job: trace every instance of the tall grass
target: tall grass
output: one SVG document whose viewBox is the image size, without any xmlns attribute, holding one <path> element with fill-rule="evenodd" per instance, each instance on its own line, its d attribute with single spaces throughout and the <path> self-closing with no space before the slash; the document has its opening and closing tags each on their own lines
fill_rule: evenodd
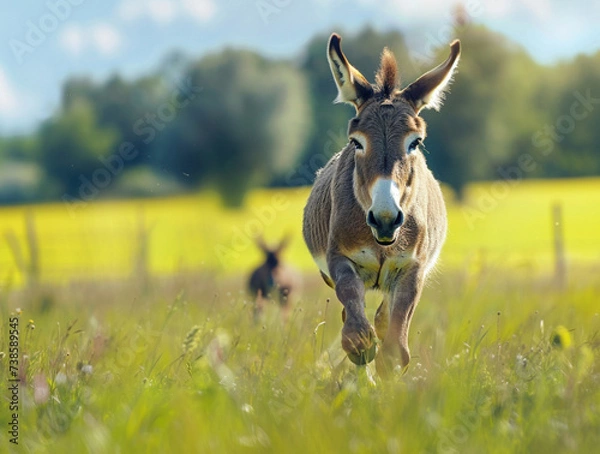
<svg viewBox="0 0 600 454">
<path fill-rule="evenodd" d="M 21 452 L 507 452 L 593 452 L 600 441 L 600 369 L 598 365 L 600 319 L 596 303 L 600 288 L 595 270 L 581 271 L 578 283 L 559 295 L 550 281 L 505 273 L 500 281 L 493 268 L 477 274 L 449 270 L 426 290 L 415 317 L 410 338 L 414 358 L 406 375 L 381 383 L 371 367 L 357 368 L 344 358 L 339 341 L 341 306 L 326 287 L 308 278 L 307 289 L 286 323 L 273 303 L 258 324 L 253 323 L 252 305 L 231 281 L 211 281 L 199 286 L 193 296 L 172 294 L 169 286 L 154 289 L 142 302 L 119 287 L 113 294 L 103 285 L 70 300 L 62 300 L 44 313 L 25 308 L 20 315 L 22 366 Z M 378 301 L 376 295 L 370 295 L 367 308 L 371 317 Z M 9 412 L 0 410 L 0 424 L 7 427 Z M 5 323 L 0 330 L 3 352 L 7 336 Z M 4 431 L 0 436 L 0 447 L 9 447 Z M 3 385 L 7 368 L 1 367 Z"/>
</svg>

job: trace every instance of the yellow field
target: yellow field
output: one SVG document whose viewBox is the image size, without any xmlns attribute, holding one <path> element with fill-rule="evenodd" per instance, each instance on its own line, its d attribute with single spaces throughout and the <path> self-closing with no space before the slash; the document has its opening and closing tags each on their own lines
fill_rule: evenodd
<svg viewBox="0 0 600 454">
<path fill-rule="evenodd" d="M 25 230 L 25 216 L 28 211 L 33 215 L 40 257 L 41 279 L 46 282 L 63 283 L 78 279 L 125 277 L 132 275 L 142 242 L 143 232 L 148 234 L 148 260 L 150 272 L 158 274 L 171 274 L 186 270 L 200 271 L 206 269 L 236 274 L 246 271 L 261 258 L 250 238 L 262 232 L 268 241 L 276 241 L 285 234 L 292 234 L 292 242 L 286 256 L 298 269 L 315 269 L 301 237 L 302 210 L 308 194 L 308 188 L 283 190 L 257 190 L 250 195 L 243 210 L 227 210 L 222 208 L 216 195 L 207 193 L 169 199 L 101 202 L 90 204 L 73 212 L 64 204 L 0 208 L 1 230 L 3 234 L 12 231 L 18 240 L 24 255 L 28 254 Z M 553 250 L 551 211 L 552 203 L 562 204 L 567 258 L 570 264 L 600 263 L 600 179 L 575 180 L 518 182 L 511 186 L 506 183 L 485 183 L 471 186 L 467 193 L 467 203 L 463 205 L 453 203 L 451 194 L 446 190 L 450 230 L 441 261 L 441 267 L 492 265 L 537 271 L 552 268 Z M 3 237 L 0 246 L 0 282 L 18 285 L 23 282 L 23 276 L 15 264 L 14 254 Z"/>
</svg>

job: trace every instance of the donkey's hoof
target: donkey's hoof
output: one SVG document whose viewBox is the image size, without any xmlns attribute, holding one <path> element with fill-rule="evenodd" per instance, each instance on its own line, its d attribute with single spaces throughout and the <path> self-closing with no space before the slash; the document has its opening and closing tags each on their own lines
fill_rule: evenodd
<svg viewBox="0 0 600 454">
<path fill-rule="evenodd" d="M 357 365 L 365 365 L 369 363 L 375 359 L 377 351 L 377 345 L 374 341 L 370 348 L 360 353 L 346 353 L 351 362 Z"/>
</svg>

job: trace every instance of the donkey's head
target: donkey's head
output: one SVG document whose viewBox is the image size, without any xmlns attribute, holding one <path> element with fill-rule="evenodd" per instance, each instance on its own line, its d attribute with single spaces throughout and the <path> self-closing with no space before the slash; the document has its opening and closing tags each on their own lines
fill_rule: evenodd
<svg viewBox="0 0 600 454">
<path fill-rule="evenodd" d="M 422 108 L 440 109 L 445 91 L 451 79 L 460 55 L 460 43 L 456 39 L 451 45 L 451 54 L 445 62 L 425 74 L 404 89 L 399 89 L 396 61 L 392 53 L 386 47 L 382 54 L 380 67 L 376 75 L 376 84 L 371 85 L 363 75 L 349 63 L 341 48 L 341 37 L 333 33 L 328 44 L 328 61 L 338 89 L 337 102 L 345 102 L 354 105 L 357 114 L 349 123 L 348 135 L 355 152 L 354 195 L 365 212 L 366 220 L 377 242 L 382 245 L 392 245 L 396 240 L 405 215 L 418 194 L 411 194 L 419 175 L 416 168 L 417 156 L 421 153 L 419 147 L 426 135 L 424 120 L 418 115 Z"/>
<path fill-rule="evenodd" d="M 257 245 L 263 252 L 265 256 L 265 260 L 264 264 L 266 265 L 268 269 L 272 270 L 279 266 L 281 262 L 281 255 L 283 251 L 287 246 L 290 240 L 289 236 L 285 236 L 279 243 L 279 244 L 273 247 L 267 244 L 262 237 L 257 237 L 255 241 Z"/>
</svg>

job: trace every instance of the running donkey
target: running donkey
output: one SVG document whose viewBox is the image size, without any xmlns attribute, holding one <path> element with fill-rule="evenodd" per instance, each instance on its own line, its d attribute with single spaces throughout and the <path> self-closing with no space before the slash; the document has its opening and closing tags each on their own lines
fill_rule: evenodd
<svg viewBox="0 0 600 454">
<path fill-rule="evenodd" d="M 439 185 L 428 168 L 420 146 L 425 137 L 425 122 L 418 116 L 421 110 L 427 108 L 439 109 L 460 56 L 460 42 L 456 39 L 450 46 L 450 55 L 447 60 L 402 90 L 398 88 L 396 59 L 386 47 L 383 51 L 375 85 L 371 85 L 361 73 L 349 63 L 341 49 L 341 37 L 334 33 L 329 39 L 327 56 L 332 74 L 338 89 L 336 101 L 350 103 L 356 108 L 356 116 L 350 120 L 348 129 L 349 143 L 320 170 L 304 211 L 303 232 L 306 243 L 326 283 L 334 289 L 343 306 L 342 346 L 351 361 L 357 364 L 366 364 L 375 358 L 377 349 L 375 335 L 381 340 L 381 351 L 376 360 L 378 373 L 386 374 L 399 364 L 407 368 L 410 358 L 408 339 L 409 326 L 427 275 L 435 264 L 446 236 L 447 224 L 446 210 Z M 365 289 L 380 289 L 383 293 L 383 300 L 376 313 L 373 328 L 365 316 Z"/>
<path fill-rule="evenodd" d="M 271 298 L 279 302 L 284 319 L 286 319 L 291 308 L 291 301 L 292 293 L 298 286 L 298 278 L 294 270 L 285 264 L 281 258 L 283 250 L 287 247 L 290 241 L 290 236 L 285 236 L 276 247 L 270 247 L 261 236 L 255 239 L 257 245 L 264 255 L 264 262 L 259 266 L 254 269 L 250 276 L 248 284 L 248 288 L 251 294 L 255 298 L 254 315 L 255 320 L 259 318 L 264 307 L 267 301 Z"/>
</svg>

